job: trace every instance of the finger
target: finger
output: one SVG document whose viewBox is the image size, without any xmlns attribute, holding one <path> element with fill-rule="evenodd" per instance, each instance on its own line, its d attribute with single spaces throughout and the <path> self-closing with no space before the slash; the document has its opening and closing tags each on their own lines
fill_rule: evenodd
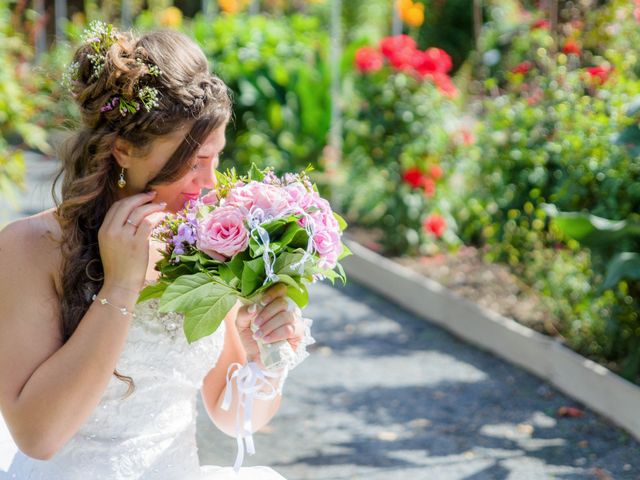
<svg viewBox="0 0 640 480">
<path fill-rule="evenodd" d="M 255 334 L 258 337 L 263 337 L 268 335 L 275 330 L 280 327 L 288 323 L 292 323 L 294 320 L 292 316 L 288 312 L 280 312 L 261 324 L 256 331 Z"/>
<path fill-rule="evenodd" d="M 157 211 L 163 210 L 166 206 L 166 202 L 162 202 L 160 203 L 151 203 L 143 205 L 134 209 L 129 217 L 125 221 L 125 225 L 129 223 L 128 220 L 130 220 L 134 225 L 138 225 L 146 216 Z"/>
<path fill-rule="evenodd" d="M 251 304 L 242 307 L 238 309 L 238 314 L 236 320 L 236 324 L 240 329 L 249 328 L 252 320 L 262 311 L 262 307 L 256 304 Z M 251 313 L 250 308 L 255 305 L 255 310 Z"/>
<path fill-rule="evenodd" d="M 287 292 L 287 285 L 283 283 L 278 283 L 273 285 L 264 292 L 261 301 L 260 300 L 261 305 L 265 306 L 275 298 L 285 296 Z"/>
<path fill-rule="evenodd" d="M 288 305 L 286 301 L 283 297 L 278 297 L 269 303 L 258 315 L 254 321 L 254 325 L 260 326 L 280 312 L 286 311 Z"/>
<path fill-rule="evenodd" d="M 296 329 L 295 324 L 291 322 L 289 314 L 285 316 L 289 318 L 289 321 L 288 321 L 261 337 L 265 343 L 272 343 L 277 341 L 286 340 L 290 338 L 295 337 L 296 333 Z"/>
<path fill-rule="evenodd" d="M 155 212 L 150 214 L 141 220 L 136 231 L 135 236 L 138 238 L 143 238 L 148 239 L 152 232 L 155 227 L 162 221 L 163 221 L 166 215 L 166 212 Z"/>
<path fill-rule="evenodd" d="M 156 191 L 143 194 L 136 194 L 119 201 L 114 204 L 105 217 L 105 222 L 107 219 L 107 215 L 109 218 L 109 226 L 121 226 L 125 224 L 126 220 L 134 209 L 151 201 L 156 196 Z"/>
</svg>

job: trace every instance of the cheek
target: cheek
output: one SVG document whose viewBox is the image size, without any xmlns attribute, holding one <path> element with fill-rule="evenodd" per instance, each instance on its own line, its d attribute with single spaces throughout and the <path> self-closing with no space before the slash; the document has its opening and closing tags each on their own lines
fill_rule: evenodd
<svg viewBox="0 0 640 480">
<path fill-rule="evenodd" d="M 155 203 L 166 202 L 167 206 L 166 210 L 174 213 L 179 210 L 184 206 L 185 199 L 181 194 L 183 189 L 181 184 L 172 183 L 174 184 L 154 187 L 153 190 L 157 191 L 157 195 L 154 201 Z"/>
</svg>

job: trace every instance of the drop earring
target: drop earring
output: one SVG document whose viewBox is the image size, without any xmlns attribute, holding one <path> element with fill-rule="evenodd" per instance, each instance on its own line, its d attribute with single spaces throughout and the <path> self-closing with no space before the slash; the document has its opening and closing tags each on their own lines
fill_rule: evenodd
<svg viewBox="0 0 640 480">
<path fill-rule="evenodd" d="M 124 168 L 122 168 L 122 170 L 119 176 L 119 179 L 117 183 L 118 187 L 122 189 L 123 188 L 125 187 L 127 182 L 126 181 L 124 177 Z"/>
</svg>

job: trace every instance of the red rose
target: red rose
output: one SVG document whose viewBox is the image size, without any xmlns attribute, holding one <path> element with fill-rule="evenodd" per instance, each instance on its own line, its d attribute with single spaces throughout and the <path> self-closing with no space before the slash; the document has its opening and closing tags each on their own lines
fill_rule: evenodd
<svg viewBox="0 0 640 480">
<path fill-rule="evenodd" d="M 403 35 L 389 36 L 382 39 L 380 43 L 380 49 L 383 55 L 388 58 L 392 56 L 398 50 L 405 50 L 403 49 L 416 50 L 416 43 L 414 39 L 408 35 L 402 34 Z"/>
<path fill-rule="evenodd" d="M 592 81 L 593 81 L 597 84 L 601 85 L 605 83 L 608 79 L 611 72 L 611 70 L 607 68 L 599 66 L 594 67 L 590 67 L 585 69 L 589 75 Z"/>
<path fill-rule="evenodd" d="M 434 235 L 435 237 L 440 238 L 444 233 L 446 229 L 446 223 L 443 217 L 438 214 L 431 214 L 423 221 L 423 227 L 427 233 Z"/>
<path fill-rule="evenodd" d="M 383 65 L 383 55 L 375 48 L 366 46 L 358 49 L 355 55 L 355 63 L 358 70 L 363 73 L 374 72 L 380 70 Z"/>
<path fill-rule="evenodd" d="M 633 14 L 637 22 L 640 23 L 640 7 L 636 7 L 638 8 L 635 8 Z"/>
<path fill-rule="evenodd" d="M 416 71 L 423 76 L 435 73 L 439 73 L 446 74 L 452 69 L 452 62 L 451 58 L 444 50 L 437 48 L 430 48 L 424 51 L 415 51 L 413 58 L 413 65 Z"/>
<path fill-rule="evenodd" d="M 442 176 L 443 172 L 442 168 L 438 165 L 431 165 L 429 169 L 429 173 L 431 177 L 435 180 L 439 180 Z"/>
<path fill-rule="evenodd" d="M 430 198 L 434 196 L 435 194 L 436 186 L 435 182 L 432 178 L 424 177 L 423 180 L 422 184 L 424 191 L 425 195 Z"/>
<path fill-rule="evenodd" d="M 581 49 L 579 45 L 573 40 L 567 40 L 563 47 L 562 51 L 566 54 L 571 54 L 580 55 L 581 53 Z"/>
<path fill-rule="evenodd" d="M 448 97 L 452 98 L 456 96 L 457 90 L 451 79 L 447 74 L 441 73 L 435 73 L 430 75 L 431 78 L 438 89 L 442 94 Z"/>
<path fill-rule="evenodd" d="M 548 20 L 540 19 L 533 23 L 531 28 L 535 30 L 536 29 L 549 29 L 550 27 L 550 23 Z"/>
<path fill-rule="evenodd" d="M 512 73 L 517 74 L 523 74 L 523 75 L 529 72 L 531 68 L 531 64 L 528 60 L 519 64 L 512 69 Z"/>
<path fill-rule="evenodd" d="M 414 188 L 418 188 L 422 186 L 425 178 L 423 173 L 417 167 L 413 167 L 406 170 L 403 175 L 403 181 L 410 185 Z"/>
<path fill-rule="evenodd" d="M 416 44 L 415 40 L 407 35 L 403 35 L 389 36 L 382 39 L 380 43 L 380 50 L 393 66 L 398 69 L 405 69 L 413 67 L 413 63 L 416 52 Z"/>
</svg>

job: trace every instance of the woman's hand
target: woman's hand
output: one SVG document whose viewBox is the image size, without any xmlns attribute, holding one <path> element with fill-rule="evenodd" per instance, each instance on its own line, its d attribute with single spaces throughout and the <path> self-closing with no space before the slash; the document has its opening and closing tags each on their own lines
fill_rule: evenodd
<svg viewBox="0 0 640 480">
<path fill-rule="evenodd" d="M 271 343 L 283 340 L 287 340 L 292 346 L 295 351 L 304 335 L 304 327 L 300 316 L 293 312 L 287 310 L 289 306 L 286 298 L 287 290 L 286 284 L 279 283 L 272 286 L 264 292 L 261 301 L 261 305 L 257 305 L 253 313 L 248 310 L 253 306 L 244 306 L 239 309 L 236 321 L 236 325 L 249 360 L 258 363 L 263 366 L 259 357 L 259 349 L 251 329 L 251 322 L 255 323 L 260 329 L 254 334 L 259 337 L 266 343 Z"/>
<path fill-rule="evenodd" d="M 163 203 L 151 203 L 157 192 L 150 192 L 142 194 L 137 194 L 115 202 L 108 211 L 98 233 L 99 248 L 104 271 L 104 286 L 116 287 L 137 292 L 143 288 L 149 260 L 149 238 L 154 227 L 161 222 L 166 214 L 163 210 L 167 205 Z"/>
</svg>

